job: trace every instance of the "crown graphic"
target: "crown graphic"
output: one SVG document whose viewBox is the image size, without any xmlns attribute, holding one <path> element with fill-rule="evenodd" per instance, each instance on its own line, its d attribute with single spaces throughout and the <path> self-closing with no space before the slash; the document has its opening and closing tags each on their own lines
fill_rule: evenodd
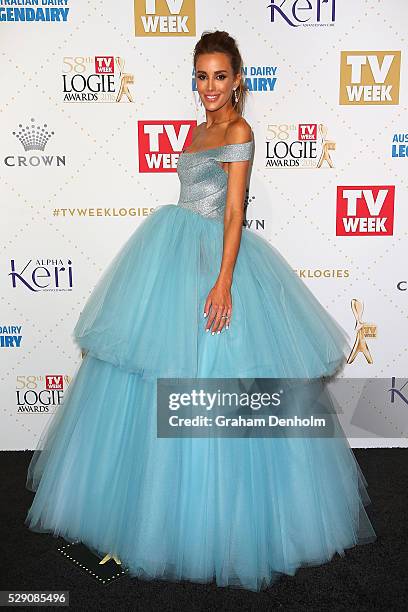
<svg viewBox="0 0 408 612">
<path fill-rule="evenodd" d="M 32 117 L 30 126 L 23 127 L 23 125 L 19 123 L 19 132 L 14 131 L 12 132 L 21 143 L 23 146 L 25 151 L 32 150 L 39 150 L 43 151 L 50 138 L 54 133 L 54 131 L 49 132 L 47 129 L 47 124 L 44 124 L 43 127 L 35 125 L 35 119 Z"/>
</svg>

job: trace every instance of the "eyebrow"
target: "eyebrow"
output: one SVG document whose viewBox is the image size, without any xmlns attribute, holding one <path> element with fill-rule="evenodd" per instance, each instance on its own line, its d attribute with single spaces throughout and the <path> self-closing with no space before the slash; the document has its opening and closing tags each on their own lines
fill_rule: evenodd
<svg viewBox="0 0 408 612">
<path fill-rule="evenodd" d="M 217 70 L 219 71 L 215 71 L 215 75 L 216 74 L 224 72 L 227 72 L 227 70 Z M 203 70 L 197 70 L 197 72 L 204 73 L 206 74 L 207 73 Z"/>
</svg>

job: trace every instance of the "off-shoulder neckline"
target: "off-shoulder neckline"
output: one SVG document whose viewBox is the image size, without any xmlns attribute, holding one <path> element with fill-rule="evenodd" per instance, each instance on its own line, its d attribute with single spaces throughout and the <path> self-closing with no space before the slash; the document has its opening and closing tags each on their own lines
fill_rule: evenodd
<svg viewBox="0 0 408 612">
<path fill-rule="evenodd" d="M 190 152 L 186 151 L 182 151 L 181 154 L 188 155 L 192 155 L 199 154 L 224 148 L 234 146 L 238 146 L 247 145 L 253 143 L 253 137 L 251 137 L 251 140 L 241 143 L 232 143 L 215 147 L 204 149 L 200 151 L 196 151 Z"/>
</svg>

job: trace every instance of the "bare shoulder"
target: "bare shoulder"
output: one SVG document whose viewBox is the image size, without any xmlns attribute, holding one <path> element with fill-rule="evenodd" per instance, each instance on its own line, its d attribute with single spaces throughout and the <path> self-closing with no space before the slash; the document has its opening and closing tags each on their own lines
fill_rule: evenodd
<svg viewBox="0 0 408 612">
<path fill-rule="evenodd" d="M 252 139 L 252 128 L 243 117 L 239 117 L 231 123 L 228 128 L 225 135 L 226 144 L 233 144 L 246 143 Z"/>
</svg>

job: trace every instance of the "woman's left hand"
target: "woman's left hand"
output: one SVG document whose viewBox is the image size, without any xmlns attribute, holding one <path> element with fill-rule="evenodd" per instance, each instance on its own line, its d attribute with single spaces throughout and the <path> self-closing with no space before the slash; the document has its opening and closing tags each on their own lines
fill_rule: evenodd
<svg viewBox="0 0 408 612">
<path fill-rule="evenodd" d="M 204 316 L 208 316 L 208 320 L 206 326 L 206 331 L 210 331 L 212 325 L 212 334 L 221 332 L 225 324 L 227 329 L 228 329 L 232 312 L 232 301 L 230 288 L 230 284 L 220 280 L 217 281 L 209 293 L 204 308 Z"/>
</svg>

